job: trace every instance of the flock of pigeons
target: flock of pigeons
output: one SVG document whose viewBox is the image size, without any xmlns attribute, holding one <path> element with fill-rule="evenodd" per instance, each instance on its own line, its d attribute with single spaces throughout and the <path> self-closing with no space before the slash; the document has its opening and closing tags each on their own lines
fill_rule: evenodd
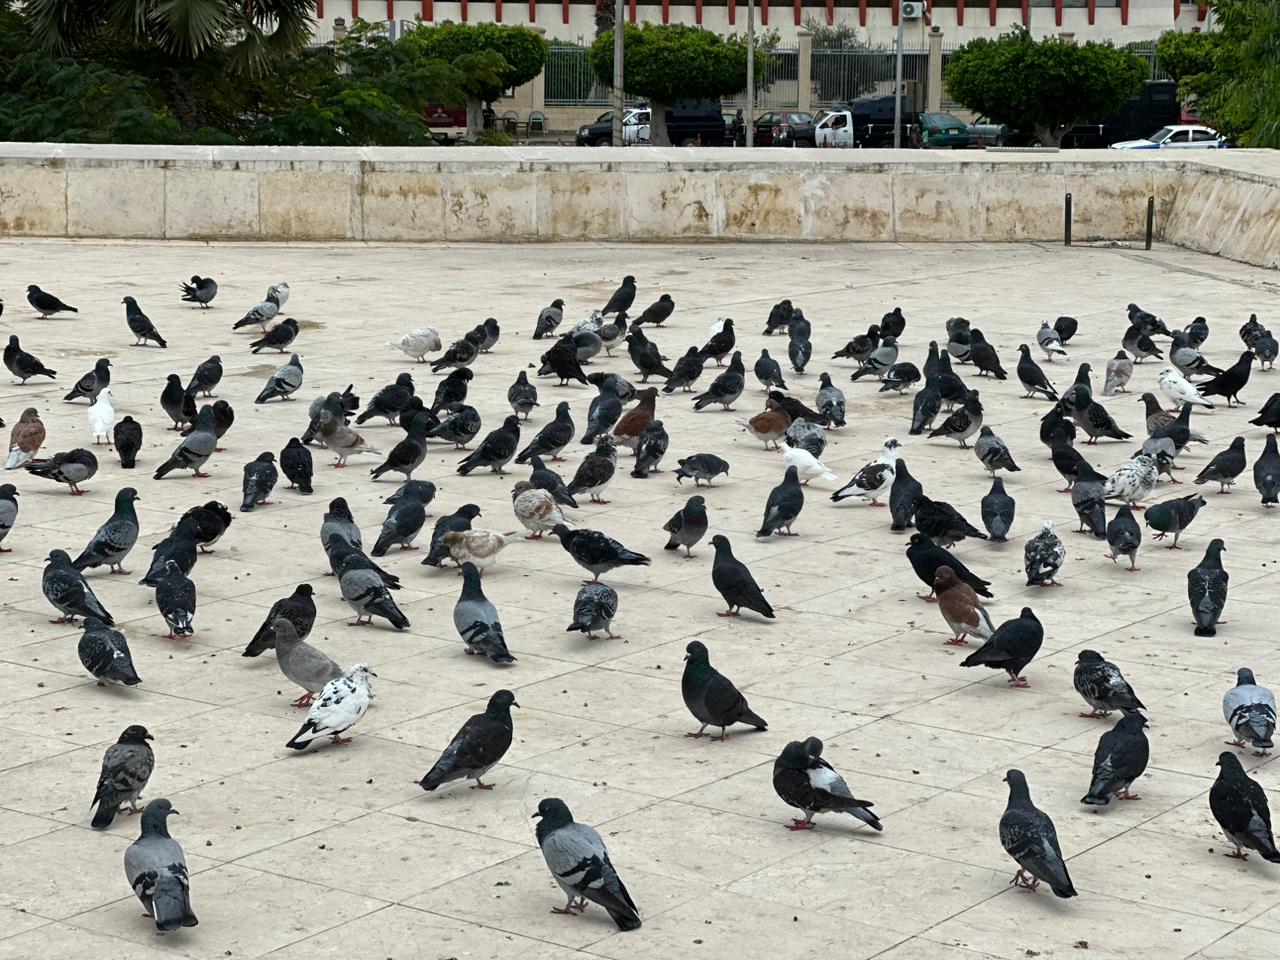
<svg viewBox="0 0 1280 960">
<path fill-rule="evenodd" d="M 404 477 L 369 552 L 345 497 L 331 499 L 320 523 L 320 540 L 339 591 L 361 626 L 383 619 L 396 631 L 411 627 L 394 596 L 401 578 L 375 562 L 393 548 L 416 550 L 438 487 L 415 476 L 433 443 L 466 451 L 455 473 L 530 471 L 511 488 L 512 512 L 527 534 L 482 530 L 478 505 L 460 502 L 429 529 L 423 565 L 456 565 L 462 580 L 452 619 L 466 653 L 508 668 L 517 662 L 482 577 L 511 542 L 551 537 L 590 576 L 575 597 L 567 630 L 611 638 L 620 595 L 602 578 L 651 558 L 573 519 L 584 501 L 603 504 L 625 446 L 635 479 L 660 474 L 671 440 L 656 407 L 688 400 L 693 411 L 728 411 L 762 391 L 764 410 L 730 422 L 783 459 L 782 478 L 764 502 L 758 537 L 793 536 L 812 480 L 838 484 L 830 499 L 886 508 L 890 531 L 907 532 L 906 558 L 953 635 L 948 644 L 983 641 L 961 664 L 1003 670 L 1018 689 L 1045 636 L 1032 607 L 997 625 L 983 605 L 991 586 L 948 549 L 966 538 L 1006 541 L 1017 509 L 1001 475 L 1020 472 L 1030 451 L 1013 451 L 985 422 L 976 376 L 1005 400 L 1016 396 L 996 347 L 965 319 L 953 317 L 929 344 L 921 367 L 900 357 L 908 320 L 897 307 L 831 355 L 856 364 L 849 380 L 912 396 L 908 435 L 955 441 L 992 476 L 977 528 L 948 502 L 930 497 L 908 468 L 895 437 L 845 484 L 821 462 L 829 432 L 846 427 L 846 397 L 826 371 L 813 394 L 794 390 L 813 356 L 812 329 L 801 308 L 784 299 L 768 313 L 764 335 L 786 335 L 786 370 L 765 348 L 748 374 L 732 319 L 721 319 L 672 363 L 647 331 L 664 330 L 677 305 L 666 293 L 634 316 L 636 279 L 628 275 L 602 309 L 567 327 L 563 299 L 538 312 L 532 338 L 546 343 L 533 377 L 521 369 L 506 393 L 512 413 L 489 431 L 467 397 L 502 335 L 492 317 L 446 347 L 437 330 L 421 326 L 390 345 L 441 374 L 429 396 L 406 371 L 363 403 L 350 386 L 321 395 L 292 420 L 301 430 L 243 465 L 242 513 L 268 504 L 282 477 L 301 496 L 314 492 L 313 447 L 326 449 L 339 469 L 355 456 L 374 457 L 373 481 L 389 473 Z M 1191 445 L 1207 442 L 1191 425 L 1192 412 L 1239 404 L 1255 361 L 1270 369 L 1278 343 L 1254 316 L 1238 331 L 1244 347 L 1230 367 L 1216 368 L 1201 351 L 1210 329 L 1200 316 L 1180 331 L 1131 303 L 1120 348 L 1106 365 L 1100 396 L 1123 392 L 1145 360 L 1166 361 L 1143 400 L 1146 420 L 1130 434 L 1095 395 L 1091 364 L 1081 362 L 1073 382 L 1060 389 L 1032 354 L 1062 359 L 1079 330 L 1073 317 L 1044 323 L 1020 349 L 1013 372 L 1025 395 L 1048 403 L 1039 433 L 1085 533 L 1107 543 L 1109 558 L 1136 572 L 1144 525 L 1173 549 L 1207 503 L 1198 492 L 1145 505 Z M 293 704 L 309 712 L 287 747 L 300 751 L 321 740 L 344 745 L 375 696 L 368 662 L 345 669 L 306 640 L 317 617 L 312 585 L 304 583 L 274 604 L 242 655 L 253 658 L 273 649 L 282 674 L 303 691 Z M 78 554 L 52 549 L 42 575 L 42 591 L 64 624 L 82 618 L 79 659 L 99 683 L 140 684 L 128 643 L 85 574 L 101 567 L 120 575 L 140 536 L 136 487 L 117 491 L 113 512 Z M 1073 684 L 1095 718 L 1121 717 L 1099 740 L 1084 805 L 1139 799 L 1131 790 L 1150 760 L 1141 701 L 1118 667 L 1094 650 L 1080 651 Z M 576 915 L 594 901 L 625 931 L 642 921 L 596 830 L 576 820 L 562 800 L 547 797 L 538 804 L 536 838 L 567 903 L 552 912 Z M 188 509 L 156 546 L 140 583 L 151 588 L 172 640 L 194 634 L 198 595 L 192 569 L 234 523 L 228 506 L 214 500 Z M 198 478 L 236 418 L 230 403 L 212 394 L 223 380 L 223 360 L 213 354 L 186 379 L 170 373 L 158 400 L 178 437 L 152 479 L 189 471 Z M 155 798 L 142 811 L 140 837 L 124 854 L 128 881 L 160 931 L 195 925 L 183 850 L 167 831 L 171 802 Z M 773 765 L 773 787 L 783 803 L 801 812 L 788 828 L 811 830 L 817 813 L 846 813 L 878 832 L 885 826 L 825 757 L 820 738 L 788 741 Z M 1012 882 L 1034 889 L 1043 881 L 1059 898 L 1076 896 L 1051 818 L 1034 804 L 1023 772 L 1008 770 L 1008 806 L 998 825 L 1000 840 L 1019 868 Z M 478 788 L 512 743 L 515 694 L 501 688 L 457 733 L 419 783 L 426 792 L 463 779 Z M 1208 799 L 1235 856 L 1279 861 L 1264 792 L 1227 750 Z M 699 727 L 687 736 L 724 742 L 733 724 L 768 729 L 733 682 L 715 668 L 704 642 L 687 644 L 681 695 Z M 147 728 L 130 724 L 104 755 L 92 826 L 106 829 L 126 803 L 132 813 L 156 766 Z M 676 457 L 673 476 L 698 488 L 664 524 L 665 548 L 689 556 L 715 526 L 711 489 L 731 468 L 721 449 Z M 46 431 L 36 408 L 28 407 L 13 428 L 6 468 L 65 484 L 73 496 L 99 471 L 98 457 L 86 447 L 45 454 Z M 102 357 L 64 396 L 66 402 L 88 401 L 89 430 L 133 470 L 142 449 L 142 424 L 113 410 L 110 357 Z M 1243 667 L 1222 702 L 1234 747 L 1268 755 L 1276 722 L 1275 697 Z M 726 536 L 714 533 L 709 577 L 729 616 L 779 616 Z M 1186 580 L 1195 636 L 1214 636 L 1227 600 L 1224 539 L 1214 538 Z M 297 322 L 280 316 L 290 288 L 279 282 L 232 327 L 260 333 L 249 349 L 285 352 L 300 334 Z M 1280 394 L 1273 394 L 1250 424 L 1270 430 L 1251 474 L 1265 508 L 1280 500 Z M 1027 585 L 1056 586 L 1068 552 L 1049 521 L 1023 545 Z M 1195 478 L 1227 494 L 1247 469 L 1244 436 L 1213 456 Z M 563 399 L 530 438 L 523 431 L 541 406 L 544 392 L 573 383 L 596 388 L 584 415 Z M 304 381 L 296 352 L 268 378 L 254 403 L 292 400 Z M 3 362 L 19 383 L 58 376 L 10 335 Z M 1096 471 L 1076 446 L 1112 439 L 1137 450 L 1109 476 Z M 125 321 L 136 346 L 168 344 L 133 297 L 124 297 Z M 207 310 L 219 292 L 215 280 L 197 276 L 182 286 L 182 299 Z M 0 484 L 0 543 L 17 527 L 19 490 Z M 27 299 L 40 318 L 77 309 L 33 285 Z M 567 481 L 552 467 L 576 440 L 589 449 Z M 620 362 L 588 374 L 583 364 L 623 349 L 638 378 Z M 371 421 L 389 424 L 376 441 L 360 431 Z M 975 371 L 967 385 L 956 370 Z"/>
</svg>

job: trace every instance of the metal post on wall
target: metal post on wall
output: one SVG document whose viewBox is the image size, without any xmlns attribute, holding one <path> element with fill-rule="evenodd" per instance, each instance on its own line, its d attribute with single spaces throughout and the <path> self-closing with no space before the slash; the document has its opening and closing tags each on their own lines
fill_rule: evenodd
<svg viewBox="0 0 1280 960">
<path fill-rule="evenodd" d="M 748 148 L 754 147 L 754 127 L 753 118 L 755 106 L 754 89 L 754 0 L 748 0 L 747 31 L 747 85 L 745 119 L 744 123 L 745 131 L 745 138 L 744 145 Z"/>
<path fill-rule="evenodd" d="M 1073 201 L 1071 193 L 1066 193 L 1064 201 L 1064 245 L 1070 246 L 1072 242 L 1072 215 Z"/>
<path fill-rule="evenodd" d="M 1152 196 L 1148 198 L 1146 217 L 1145 250 L 1152 250 L 1155 203 L 1155 198 Z"/>
<path fill-rule="evenodd" d="M 904 18 L 899 17 L 896 34 L 894 127 L 893 146 L 896 150 L 901 147 L 902 100 L 903 72 Z"/>
<path fill-rule="evenodd" d="M 614 104 L 611 142 L 614 147 L 624 147 L 623 130 L 624 93 L 623 87 L 624 67 L 624 0 L 615 0 L 614 27 L 614 61 L 613 68 Z"/>
</svg>

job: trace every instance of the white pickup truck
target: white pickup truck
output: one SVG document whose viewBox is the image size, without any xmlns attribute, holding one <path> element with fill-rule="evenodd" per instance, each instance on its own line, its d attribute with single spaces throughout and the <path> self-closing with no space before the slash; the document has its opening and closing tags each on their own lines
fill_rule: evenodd
<svg viewBox="0 0 1280 960">
<path fill-rule="evenodd" d="M 869 115 L 855 114 L 848 110 L 823 110 L 814 119 L 814 147 L 885 147 L 893 145 L 893 124 L 891 119 L 887 122 L 879 122 Z M 913 134 L 915 130 L 914 115 L 907 113 L 902 118 L 902 146 L 914 145 Z"/>
</svg>

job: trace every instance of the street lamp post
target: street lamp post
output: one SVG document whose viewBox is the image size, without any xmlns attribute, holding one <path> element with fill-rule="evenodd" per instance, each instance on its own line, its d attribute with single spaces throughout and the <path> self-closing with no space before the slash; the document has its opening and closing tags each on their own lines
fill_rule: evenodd
<svg viewBox="0 0 1280 960">
<path fill-rule="evenodd" d="M 748 0 L 747 39 L 747 79 L 746 106 L 744 122 L 745 134 L 744 145 L 748 148 L 753 147 L 754 135 L 753 117 L 755 105 L 754 94 L 754 18 L 755 0 Z"/>
<path fill-rule="evenodd" d="M 901 132 L 902 112 L 901 108 L 903 77 L 903 60 L 904 18 L 899 17 L 896 34 L 894 116 L 894 124 L 893 145 L 895 149 L 901 148 Z"/>
<path fill-rule="evenodd" d="M 614 47 L 613 75 L 614 101 L 611 142 L 614 147 L 623 147 L 623 121 L 624 99 L 623 81 L 624 73 L 624 5 L 623 0 L 615 0 Z"/>
</svg>

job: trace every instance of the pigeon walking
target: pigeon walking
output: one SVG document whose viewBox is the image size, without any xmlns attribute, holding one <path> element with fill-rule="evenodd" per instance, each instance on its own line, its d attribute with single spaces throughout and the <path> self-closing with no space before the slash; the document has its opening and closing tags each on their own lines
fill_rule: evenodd
<svg viewBox="0 0 1280 960">
<path fill-rule="evenodd" d="M 1251 669 L 1241 667 L 1237 672 L 1237 683 L 1224 694 L 1222 702 L 1223 714 L 1235 738 L 1227 745 L 1243 748 L 1247 745 L 1253 747 L 1255 756 L 1264 757 L 1269 755 L 1274 745 L 1273 739 L 1277 720 L 1276 700 L 1271 690 L 1258 684 Z"/>
<path fill-rule="evenodd" d="M 167 347 L 167 343 L 148 316 L 143 312 L 134 297 L 126 296 L 121 302 L 125 305 L 127 326 L 135 339 L 133 346 L 144 346 L 149 342 L 153 342 L 162 348 Z"/>
<path fill-rule="evenodd" d="M 1170 549 L 1181 549 L 1178 543 L 1181 532 L 1185 531 L 1206 503 L 1202 495 L 1191 494 L 1186 496 L 1165 501 L 1147 508 L 1145 515 L 1145 523 L 1156 531 L 1154 539 L 1163 540 L 1170 532 L 1175 537 Z"/>
<path fill-rule="evenodd" d="M 319 650 L 300 639 L 292 621 L 285 616 L 274 618 L 270 628 L 273 636 L 277 663 L 283 675 L 293 683 L 303 688 L 304 693 L 290 704 L 295 707 L 309 707 L 317 694 L 321 693 L 327 684 L 343 676 L 344 672 L 339 665 Z"/>
<path fill-rule="evenodd" d="M 81 496 L 86 492 L 79 488 L 97 473 L 98 463 L 96 456 L 90 451 L 84 448 L 77 448 L 70 451 L 56 453 L 46 460 L 26 463 L 25 468 L 29 474 L 67 485 L 71 496 Z"/>
<path fill-rule="evenodd" d="M 192 620 L 196 610 L 197 598 L 195 585 L 182 571 L 175 560 L 166 560 L 165 572 L 155 587 L 156 605 L 169 629 L 165 639 L 174 639 L 194 635 Z"/>
<path fill-rule="evenodd" d="M 536 837 L 549 870 L 568 898 L 566 906 L 552 908 L 551 912 L 571 916 L 584 911 L 589 900 L 603 907 L 620 930 L 626 931 L 638 929 L 642 922 L 635 904 L 612 864 L 602 839 L 592 827 L 575 821 L 567 805 L 557 797 L 541 800 L 533 817 L 541 819 L 536 828 Z"/>
<path fill-rule="evenodd" d="M 191 470 L 195 478 L 204 478 L 210 475 L 201 471 L 201 467 L 208 461 L 215 449 L 217 440 L 212 407 L 206 403 L 201 409 L 196 419 L 193 431 L 183 438 L 168 460 L 157 468 L 153 478 L 159 480 L 174 470 Z"/>
<path fill-rule="evenodd" d="M 1131 506 L 1125 503 L 1117 511 L 1115 515 L 1106 525 L 1105 535 L 1110 551 L 1105 556 L 1118 564 L 1120 555 L 1129 558 L 1128 571 L 1135 572 L 1141 569 L 1136 566 L 1136 558 L 1142 539 L 1142 531 L 1133 515 Z"/>
<path fill-rule="evenodd" d="M 244 465 L 242 485 L 243 497 L 240 512 L 252 512 L 257 505 L 268 505 L 273 502 L 267 499 L 278 480 L 278 472 L 274 464 L 275 455 L 266 450 L 254 460 Z"/>
<path fill-rule="evenodd" d="M 1007 494 L 1004 488 L 1003 479 L 993 475 L 991 490 L 980 501 L 980 513 L 982 522 L 992 542 L 1005 542 L 1014 520 L 1016 507 L 1015 499 Z"/>
<path fill-rule="evenodd" d="M 372 695 L 369 678 L 378 676 L 366 663 L 359 663 L 344 675 L 327 683 L 316 701 L 311 706 L 306 720 L 298 731 L 285 745 L 291 749 L 304 750 L 313 742 L 327 736 L 334 746 L 349 744 L 351 739 L 340 736 L 363 717 L 367 711 Z"/>
<path fill-rule="evenodd" d="M 44 376 L 52 379 L 56 379 L 56 371 L 48 368 L 37 358 L 21 348 L 19 338 L 15 335 L 10 335 L 3 353 L 3 359 L 6 367 L 14 377 L 18 378 L 21 384 L 25 384 L 32 376 Z"/>
<path fill-rule="evenodd" d="M 684 547 L 686 558 L 693 556 L 691 549 L 705 536 L 708 526 L 708 520 L 705 505 L 705 498 L 699 494 L 689 498 L 684 506 L 673 515 L 662 528 L 670 534 L 665 550 L 675 550 Z"/>
<path fill-rule="evenodd" d="M 571 530 L 565 524 L 557 524 L 550 532 L 558 538 L 563 548 L 577 564 L 593 574 L 592 583 L 598 582 L 601 575 L 621 566 L 632 565 L 650 565 L 650 558 L 626 548 L 619 542 L 597 531 L 584 529 Z"/>
<path fill-rule="evenodd" d="M 1237 477 L 1244 471 L 1246 465 L 1245 442 L 1243 437 L 1236 437 L 1227 449 L 1215 455 L 1194 480 L 1197 485 L 1208 483 L 1218 483 L 1220 487 L 1219 494 L 1228 494 Z"/>
<path fill-rule="evenodd" d="M 796 535 L 791 528 L 804 506 L 804 492 L 799 480 L 798 472 L 795 466 L 788 466 L 782 482 L 771 491 L 766 503 L 764 515 L 760 529 L 756 533 L 756 537 L 767 537 L 776 532 L 785 536 L 792 536 Z"/>
<path fill-rule="evenodd" d="M 139 523 L 134 504 L 140 499 L 133 487 L 124 487 L 116 493 L 114 510 L 110 518 L 99 528 L 81 553 L 73 562 L 75 569 L 82 571 L 103 565 L 109 566 L 111 573 L 127 575 L 128 571 L 123 568 L 122 563 L 136 543 L 139 535 Z"/>
<path fill-rule="evenodd" d="M 1087 805 L 1108 805 L 1112 796 L 1122 800 L 1142 799 L 1128 790 L 1134 782 L 1146 769 L 1151 751 L 1144 730 L 1147 725 L 1146 717 L 1134 710 L 1126 710 L 1124 715 L 1113 728 L 1102 735 L 1095 751 L 1090 786 L 1081 803 Z"/>
<path fill-rule="evenodd" d="M 467 655 L 483 655 L 493 663 L 508 664 L 516 661 L 507 648 L 502 626 L 496 609 L 484 594 L 479 572 L 473 563 L 466 562 L 461 565 L 463 580 L 461 593 L 453 611 L 454 625 L 463 641 Z"/>
<path fill-rule="evenodd" d="M 573 605 L 573 620 L 564 632 L 583 632 L 588 640 L 598 639 L 596 635 L 597 631 L 605 631 L 607 639 L 622 639 L 621 635 L 613 634 L 611 625 L 618 608 L 618 594 L 614 589 L 603 583 L 584 584 L 578 592 Z"/>
<path fill-rule="evenodd" d="M 712 742 L 722 742 L 728 739 L 727 727 L 737 723 L 747 724 L 759 731 L 767 730 L 767 722 L 751 710 L 746 699 L 733 684 L 710 664 L 707 647 L 702 642 L 694 640 L 687 645 L 681 688 L 685 705 L 702 726 L 695 732 L 686 733 L 686 737 L 697 738 L 704 736 L 707 726 L 719 727 L 722 734 L 710 738 Z"/>
<path fill-rule="evenodd" d="M 933 584 L 933 593 L 936 594 L 939 612 L 953 633 L 953 637 L 944 642 L 948 645 L 963 645 L 967 643 L 967 636 L 971 634 L 985 640 L 990 638 L 995 629 L 988 613 L 977 597 L 975 590 L 968 584 L 960 580 L 954 570 L 948 564 L 937 567 Z"/>
<path fill-rule="evenodd" d="M 1215 538 L 1210 543 L 1203 558 L 1198 566 L 1188 571 L 1187 578 L 1188 597 L 1195 626 L 1195 636 L 1208 637 L 1216 636 L 1216 626 L 1225 622 L 1220 619 L 1227 601 L 1229 574 L 1222 568 L 1221 555 L 1225 548 L 1223 539 Z"/>
<path fill-rule="evenodd" d="M 1280 863 L 1280 853 L 1277 849 L 1272 831 L 1269 807 L 1265 793 L 1261 785 L 1247 775 L 1236 756 L 1229 752 L 1222 752 L 1218 758 L 1219 774 L 1209 793 L 1210 809 L 1228 841 L 1236 849 L 1226 857 L 1243 860 L 1248 858 L 1245 848 L 1255 851 L 1269 862 Z"/>
<path fill-rule="evenodd" d="M 1146 709 L 1122 674 L 1118 667 L 1106 660 L 1094 650 L 1081 650 L 1078 655 L 1073 675 L 1073 684 L 1075 689 L 1092 709 L 1091 713 L 1079 713 L 1083 718 L 1106 718 L 1113 711 L 1119 710 L 1124 711 Z"/>
<path fill-rule="evenodd" d="M 293 594 L 274 602 L 263 622 L 242 653 L 243 657 L 256 657 L 266 650 L 275 648 L 276 639 L 274 626 L 277 619 L 287 619 L 292 626 L 295 634 L 299 639 L 305 639 L 309 634 L 317 616 L 316 606 L 312 598 L 314 590 L 310 584 L 298 584 Z"/>
<path fill-rule="evenodd" d="M 155 740 L 145 727 L 132 724 L 122 732 L 116 743 L 108 747 L 104 754 L 97 786 L 90 807 L 98 807 L 90 824 L 94 829 L 105 829 L 111 826 L 117 813 L 139 813 L 140 809 L 136 802 L 145 788 L 153 771 L 155 762 L 154 754 L 147 741 Z M 128 812 L 123 809 L 125 802 L 130 806 Z"/>
<path fill-rule="evenodd" d="M 42 578 L 42 593 L 61 614 L 60 618 L 51 622 L 60 624 L 73 623 L 76 617 L 95 617 L 107 625 L 112 625 L 114 621 L 94 593 L 85 578 L 73 564 L 68 554 L 60 549 L 54 549 L 48 555 Z"/>
<path fill-rule="evenodd" d="M 1000 841 L 1005 850 L 1018 864 L 1019 868 L 1011 883 L 1034 891 L 1042 881 L 1047 883 L 1058 898 L 1069 898 L 1077 896 L 1068 873 L 1052 820 L 1032 802 L 1025 776 L 1019 769 L 1009 769 L 1004 780 L 1009 786 L 1008 802 L 999 824 Z"/>
<path fill-rule="evenodd" d="M 510 709 L 519 706 L 512 691 L 503 689 L 492 694 L 484 712 L 471 716 L 458 731 L 431 769 L 418 782 L 428 793 L 453 780 L 470 779 L 476 781 L 470 789 L 491 790 L 493 785 L 483 783 L 481 778 L 500 761 L 510 747 L 513 737 L 513 722 Z"/>
<path fill-rule="evenodd" d="M 141 833 L 138 839 L 125 850 L 124 865 L 126 877 L 148 917 L 153 918 L 157 930 L 164 932 L 198 925 L 198 920 L 191 908 L 188 869 L 182 848 L 169 834 L 167 822 L 169 816 L 178 814 L 168 799 L 156 799 L 147 804 L 141 816 Z"/>
<path fill-rule="evenodd" d="M 98 680 L 99 685 L 105 685 L 109 681 L 132 687 L 141 682 L 133 663 L 127 642 L 123 634 L 111 628 L 98 617 L 86 615 L 82 628 L 83 632 L 77 644 L 77 654 L 84 668 Z"/>
<path fill-rule="evenodd" d="M 746 566 L 733 555 L 729 540 L 721 535 L 715 535 L 711 541 L 715 554 L 711 571 L 713 585 L 727 604 L 727 610 L 717 614 L 722 617 L 738 617 L 742 608 L 753 611 L 769 619 L 776 619 L 774 611 Z"/>
<path fill-rule="evenodd" d="M 110 371 L 111 363 L 109 359 L 104 357 L 98 359 L 93 369 L 81 377 L 69 392 L 63 397 L 64 401 L 70 401 L 83 397 L 88 399 L 92 405 L 102 390 L 110 385 L 111 377 Z"/>
<path fill-rule="evenodd" d="M 1044 628 L 1029 607 L 1023 607 L 1018 618 L 1006 621 L 997 628 L 980 648 L 972 653 L 960 665 L 965 667 L 984 666 L 993 669 L 1003 669 L 1009 676 L 1009 685 L 1019 688 L 1027 688 L 1030 684 L 1021 674 L 1038 652 L 1044 640 Z"/>
</svg>

